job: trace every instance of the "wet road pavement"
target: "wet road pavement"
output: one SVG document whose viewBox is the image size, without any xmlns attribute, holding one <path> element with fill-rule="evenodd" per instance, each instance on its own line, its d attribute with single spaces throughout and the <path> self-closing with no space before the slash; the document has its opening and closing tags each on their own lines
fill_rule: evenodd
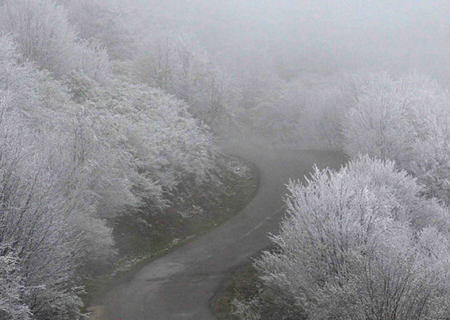
<svg viewBox="0 0 450 320">
<path fill-rule="evenodd" d="M 132 279 L 119 285 L 106 296 L 104 305 L 106 320 L 211 320 L 215 319 L 209 308 L 209 301 L 227 275 L 230 269 L 269 245 L 268 232 L 276 233 L 284 212 L 282 199 L 286 192 L 286 183 L 291 179 L 301 179 L 310 172 L 314 163 L 320 168 L 329 167 L 339 167 L 344 161 L 343 155 L 316 151 L 265 150 L 254 146 L 241 146 L 229 144 L 223 146 L 225 153 L 239 156 L 254 163 L 258 168 L 260 176 L 260 184 L 256 196 L 242 212 L 214 230 L 190 243 L 152 262 L 136 273 Z"/>
</svg>

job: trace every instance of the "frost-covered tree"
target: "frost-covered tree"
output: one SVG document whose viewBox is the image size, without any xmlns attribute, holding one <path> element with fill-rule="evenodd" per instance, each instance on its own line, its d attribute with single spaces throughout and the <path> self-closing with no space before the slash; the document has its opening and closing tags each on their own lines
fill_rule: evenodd
<svg viewBox="0 0 450 320">
<path fill-rule="evenodd" d="M 133 48 L 135 47 L 133 35 L 129 29 L 128 25 L 130 22 L 124 16 L 123 11 L 115 5 L 113 6 L 107 4 L 111 1 L 99 0 L 60 0 L 59 2 L 64 3 L 67 9 L 67 13 L 69 21 L 74 27 L 79 38 L 90 41 L 94 40 L 98 42 L 107 49 L 109 54 L 116 59 L 126 59 L 131 57 L 133 53 Z"/>
<path fill-rule="evenodd" d="M 36 62 L 40 67 L 51 71 L 59 76 L 67 73 L 75 67 L 76 37 L 75 33 L 68 23 L 64 8 L 60 5 L 56 5 L 52 0 L 35 0 L 31 1 L 23 0 L 5 0 L 0 7 L 0 30 L 6 33 L 10 33 L 14 35 L 15 40 L 24 56 Z"/>
<path fill-rule="evenodd" d="M 108 89 L 99 96 L 103 99 L 104 107 L 123 123 L 122 133 L 127 142 L 123 147 L 134 157 L 135 171 L 146 172 L 140 176 L 141 182 L 153 191 L 155 200 L 160 197 L 156 191 L 161 189 L 170 190 L 189 177 L 194 177 L 198 182 L 204 181 L 214 166 L 216 150 L 213 148 L 212 137 L 206 128 L 201 126 L 198 120 L 192 117 L 185 102 L 158 89 L 151 88 L 145 85 L 132 82 L 126 75 L 115 80 Z M 148 182 L 142 181 L 144 177 Z"/>
<path fill-rule="evenodd" d="M 81 71 L 97 82 L 104 84 L 110 76 L 110 65 L 109 56 L 105 48 L 93 39 L 81 41 L 78 37 L 74 29 L 69 23 L 65 7 L 52 0 L 38 0 L 34 1 L 18 0 L 6 0 L 0 7 L 0 31 L 12 34 L 22 56 L 33 61 L 42 69 L 50 71 L 57 77 L 63 76 L 75 70 Z"/>
<path fill-rule="evenodd" d="M 404 171 L 397 171 L 392 161 L 373 160 L 366 156 L 354 160 L 337 172 L 316 170 L 306 184 L 291 182 L 288 186 L 290 193 L 286 199 L 287 215 L 282 224 L 280 234 L 271 238 L 276 249 L 266 253 L 254 262 L 263 285 L 258 300 L 251 302 L 248 308 L 238 308 L 244 314 L 255 316 L 255 312 L 265 319 L 362 319 L 448 319 L 450 312 L 450 281 L 449 212 L 434 201 L 420 197 L 421 187 Z"/>
<path fill-rule="evenodd" d="M 20 296 L 20 301 L 29 308 L 32 315 L 39 319 L 51 318 L 62 319 L 77 315 L 81 305 L 76 284 L 76 278 L 83 254 L 80 238 L 82 231 L 74 222 L 77 212 L 72 206 L 75 201 L 69 201 L 62 189 L 62 176 L 66 175 L 69 168 L 59 161 L 60 152 L 51 141 L 57 139 L 56 135 L 41 136 L 34 128 L 30 127 L 19 113 L 15 112 L 14 103 L 7 95 L 2 95 L 1 112 L 2 116 L 0 138 L 1 167 L 0 182 L 0 241 L 4 247 L 0 255 L 7 258 L 16 257 L 17 275 L 22 281 L 25 289 Z"/>
<path fill-rule="evenodd" d="M 110 230 L 102 219 L 95 214 L 98 201 L 93 195 L 90 187 L 95 180 L 88 170 L 90 166 L 80 166 L 73 157 L 72 142 L 70 127 L 71 120 L 69 95 L 64 93 L 65 89 L 45 72 L 36 70 L 30 63 L 21 63 L 21 56 L 15 49 L 15 45 L 11 38 L 1 37 L 0 41 L 2 49 L 0 60 L 0 156 L 0 256 L 9 268 L 15 268 L 14 273 L 1 278 L 11 290 L 7 312 L 16 312 L 14 303 L 19 302 L 25 318 L 26 312 L 38 319 L 64 319 L 78 316 L 81 305 L 78 295 L 81 291 L 77 285 L 80 268 L 94 261 L 104 262 L 111 258 L 113 243 Z"/>
<path fill-rule="evenodd" d="M 28 1 L 5 0 L 0 3 L 0 31 L 10 35 L 0 35 L 0 268 L 0 317 L 23 319 L 75 319 L 80 316 L 82 288 L 78 286 L 82 277 L 91 274 L 111 261 L 116 252 L 112 236 L 111 219 L 125 210 L 145 204 L 154 205 L 150 210 L 159 210 L 167 204 L 166 196 L 177 188 L 191 188 L 210 179 L 217 155 L 208 127 L 192 116 L 190 108 L 186 102 L 161 90 L 137 82 L 126 67 L 133 63 L 117 62 L 113 73 L 109 51 L 98 32 L 80 39 L 70 24 L 76 15 L 68 6 L 77 6 L 76 2 L 46 0 Z M 218 108 L 226 101 L 222 80 L 209 83 L 209 95 L 201 98 Z M 190 65 L 189 58 L 185 65 L 188 71 Z"/>
<path fill-rule="evenodd" d="M 353 82 L 355 101 L 347 112 L 343 127 L 345 139 L 345 150 L 351 157 L 361 153 L 381 158 L 394 160 L 398 166 L 408 171 L 418 178 L 420 184 L 425 186 L 425 193 L 431 197 L 436 197 L 448 204 L 450 199 L 449 181 L 450 177 L 450 169 L 448 160 L 450 135 L 449 126 L 448 94 L 431 79 L 416 74 L 408 75 L 395 79 L 385 73 L 375 74 L 357 75 L 353 77 Z"/>
<path fill-rule="evenodd" d="M 304 111 L 304 105 L 301 93 L 288 83 L 277 79 L 272 81 L 260 96 L 256 97 L 257 105 L 253 112 L 255 127 L 262 131 L 265 136 L 275 144 L 279 144 L 287 145 L 293 140 L 289 141 L 292 136 L 298 137 L 301 135 L 296 131 L 300 129 L 299 123 Z"/>
<path fill-rule="evenodd" d="M 245 110 L 243 115 L 244 123 L 249 123 L 258 135 L 262 135 L 266 140 L 277 146 L 304 148 L 316 148 L 339 149 L 342 143 L 341 126 L 346 107 L 346 88 L 341 85 L 342 81 L 341 77 L 327 77 L 311 75 L 304 76 L 288 80 L 282 80 L 275 76 L 259 79 L 250 79 L 243 85 L 244 99 L 241 103 L 241 108 Z"/>
<path fill-rule="evenodd" d="M 84 74 L 93 80 L 103 85 L 107 83 L 112 76 L 111 71 L 111 64 L 107 50 L 98 43 L 94 41 L 81 41 L 78 46 L 76 66 L 76 70 Z"/>
<path fill-rule="evenodd" d="M 387 73 L 372 74 L 365 78 L 357 79 L 357 104 L 349 110 L 345 123 L 346 149 L 351 156 L 361 153 L 383 158 L 391 159 L 403 164 L 410 162 L 418 156 L 414 154 L 414 145 L 419 138 L 426 138 L 426 132 L 417 132 L 421 128 L 426 118 L 426 107 L 420 113 L 420 108 L 425 106 L 434 93 L 424 86 L 420 87 L 414 82 L 410 82 L 406 79 L 393 80 Z"/>
<path fill-rule="evenodd" d="M 173 33 L 162 32 L 153 36 L 149 36 L 143 44 L 136 62 L 136 71 L 140 80 L 149 84 L 154 87 L 160 88 L 170 93 L 175 94 L 182 99 L 191 104 L 196 103 L 195 98 L 199 95 L 202 90 L 201 85 L 202 78 L 206 75 L 206 69 L 209 62 L 208 54 L 192 36 Z"/>
<path fill-rule="evenodd" d="M 240 95 L 233 78 L 215 64 L 207 51 L 194 36 L 186 34 L 160 31 L 151 36 L 146 37 L 142 42 L 139 52 L 135 60 L 135 73 L 140 81 L 175 95 L 189 104 L 193 115 L 210 125 L 218 124 L 217 122 L 229 120 L 232 115 L 232 108 L 234 100 Z"/>
<path fill-rule="evenodd" d="M 11 251 L 7 254 L 0 255 L 0 319 L 10 319 L 27 320 L 31 318 L 31 313 L 28 307 L 24 302 L 22 298 L 24 294 L 27 290 L 20 275 L 19 258 Z M 1 245 L 3 246 L 0 251 L 6 251 L 5 245 Z"/>
</svg>

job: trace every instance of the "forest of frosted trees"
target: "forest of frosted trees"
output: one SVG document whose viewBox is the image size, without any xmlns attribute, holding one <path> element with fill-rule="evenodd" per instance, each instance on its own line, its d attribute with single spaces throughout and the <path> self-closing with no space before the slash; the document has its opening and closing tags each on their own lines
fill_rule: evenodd
<svg viewBox="0 0 450 320">
<path fill-rule="evenodd" d="M 322 73 L 314 55 L 297 69 L 295 59 L 284 65 L 280 56 L 272 59 L 269 67 L 251 66 L 239 73 L 232 57 L 223 59 L 190 29 L 168 27 L 160 22 L 170 18 L 155 11 L 154 24 L 136 18 L 127 6 L 104 0 L 0 0 L 0 319 L 81 319 L 83 311 L 83 281 L 93 271 L 108 265 L 117 255 L 111 219 L 143 204 L 160 213 L 168 203 L 168 197 L 182 183 L 194 188 L 204 183 L 221 184 L 214 176 L 220 151 L 215 145 L 215 137 L 244 139 L 263 148 L 314 149 L 337 150 L 349 156 L 349 163 L 338 171 L 316 169 L 306 183 L 291 181 L 288 186 L 287 211 L 278 235 L 271 237 L 275 248 L 254 261 L 261 283 L 258 294 L 250 301 L 235 300 L 235 312 L 243 319 L 336 319 L 373 320 L 450 319 L 450 95 L 438 81 L 418 72 L 390 72 L 332 68 Z"/>
<path fill-rule="evenodd" d="M 127 30 L 107 7 L 93 1 L 69 1 L 60 4 L 50 0 L 2 1 L 0 9 L 0 72 L 1 146 L 0 283 L 0 319 L 70 319 L 78 317 L 82 305 L 79 295 L 83 291 L 80 280 L 92 267 L 105 264 L 115 256 L 114 242 L 108 220 L 126 208 L 137 206 L 144 197 L 157 208 L 164 205 L 164 194 L 184 179 L 206 180 L 213 167 L 216 152 L 209 129 L 192 116 L 187 103 L 167 93 L 149 80 L 147 84 L 138 80 L 137 65 L 144 55 L 133 61 L 123 49 L 129 48 L 131 40 Z M 99 17 L 86 24 L 86 12 Z"/>
<path fill-rule="evenodd" d="M 385 73 L 372 74 L 354 74 L 349 81 L 352 96 L 340 113 L 340 146 L 350 158 L 350 162 L 339 171 L 316 169 L 306 183 L 291 181 L 288 187 L 289 193 L 286 199 L 287 214 L 281 226 L 280 234 L 271 237 L 276 249 L 265 253 L 254 262 L 261 282 L 260 293 L 249 301 L 235 301 L 236 312 L 244 319 L 429 319 L 448 319 L 450 312 L 450 225 L 449 196 L 450 166 L 449 95 L 434 80 L 415 74 L 407 75 L 394 79 Z"/>
</svg>

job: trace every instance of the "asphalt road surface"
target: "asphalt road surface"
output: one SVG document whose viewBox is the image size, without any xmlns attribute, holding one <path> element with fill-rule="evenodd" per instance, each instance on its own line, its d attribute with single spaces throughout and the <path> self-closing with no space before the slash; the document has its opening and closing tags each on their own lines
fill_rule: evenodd
<svg viewBox="0 0 450 320">
<path fill-rule="evenodd" d="M 286 184 L 289 180 L 302 178 L 309 173 L 315 163 L 319 168 L 330 167 L 340 167 L 344 160 L 342 155 L 315 151 L 301 151 L 267 150 L 253 146 L 240 146 L 229 144 L 223 146 L 226 153 L 239 156 L 256 164 L 260 174 L 260 184 L 256 196 L 242 212 L 216 229 L 186 245 L 152 262 L 143 268 L 130 280 L 119 285 L 106 296 L 104 304 L 106 320 L 211 320 L 215 319 L 209 308 L 209 301 L 227 275 L 230 269 L 269 245 L 268 232 L 276 233 L 283 214 L 283 197 L 286 193 Z"/>
</svg>

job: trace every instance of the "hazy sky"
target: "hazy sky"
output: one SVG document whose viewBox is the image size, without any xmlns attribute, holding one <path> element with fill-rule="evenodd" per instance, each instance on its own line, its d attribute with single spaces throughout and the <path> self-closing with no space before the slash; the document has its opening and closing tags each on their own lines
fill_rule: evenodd
<svg viewBox="0 0 450 320">
<path fill-rule="evenodd" d="M 328 0 L 150 0 L 131 0 L 136 1 L 151 9 L 147 16 L 151 20 L 170 28 L 182 28 L 196 34 L 209 49 L 225 58 L 237 68 L 257 68 L 269 63 L 281 67 L 324 72 L 340 69 L 383 66 L 395 70 L 404 70 L 413 68 L 437 75 L 442 72 L 443 67 L 448 68 L 447 58 L 450 54 L 450 2 L 441 0 L 428 1 L 410 0 L 406 1 L 392 0 L 347 0 L 340 1 Z"/>
</svg>

